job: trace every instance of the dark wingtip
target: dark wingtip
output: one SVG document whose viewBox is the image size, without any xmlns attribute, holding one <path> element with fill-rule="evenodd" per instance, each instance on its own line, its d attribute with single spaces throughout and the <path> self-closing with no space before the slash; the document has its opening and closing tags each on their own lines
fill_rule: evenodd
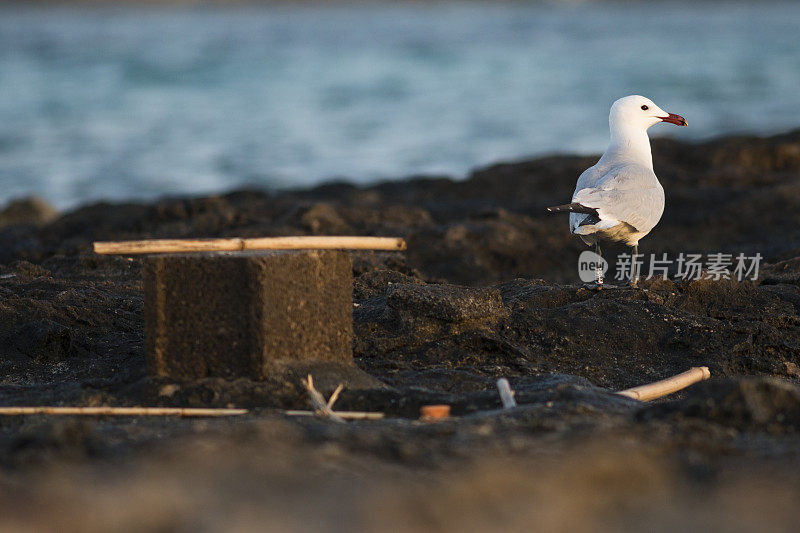
<svg viewBox="0 0 800 533">
<path fill-rule="evenodd" d="M 584 206 L 579 203 L 571 203 L 562 205 L 547 207 L 547 211 L 556 213 L 567 212 L 573 213 L 592 214 L 596 215 L 598 211 L 594 208 Z"/>
</svg>

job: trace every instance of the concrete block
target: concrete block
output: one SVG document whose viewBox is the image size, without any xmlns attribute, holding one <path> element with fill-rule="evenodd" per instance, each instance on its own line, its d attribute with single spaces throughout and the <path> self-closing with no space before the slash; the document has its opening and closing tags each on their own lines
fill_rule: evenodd
<svg viewBox="0 0 800 533">
<path fill-rule="evenodd" d="M 147 362 L 150 375 L 167 377 L 179 381 L 209 377 L 266 379 L 273 363 L 310 360 L 352 363 L 352 268 L 349 254 L 337 251 L 312 250 L 307 251 L 226 252 L 154 255 L 147 258 L 144 271 Z"/>
</svg>

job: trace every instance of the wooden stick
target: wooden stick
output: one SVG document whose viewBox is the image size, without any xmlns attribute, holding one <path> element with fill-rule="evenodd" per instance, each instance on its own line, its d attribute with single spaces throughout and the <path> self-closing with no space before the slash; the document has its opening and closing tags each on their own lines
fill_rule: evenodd
<svg viewBox="0 0 800 533">
<path fill-rule="evenodd" d="M 632 388 L 617 392 L 618 394 L 632 398 L 641 401 L 648 401 L 668 395 L 683 389 L 695 383 L 708 379 L 711 376 L 708 367 L 694 367 L 685 372 L 657 382 Z"/>
<path fill-rule="evenodd" d="M 404 239 L 396 237 L 335 236 L 291 236 L 287 237 L 272 237 L 243 239 L 244 250 L 301 249 L 353 249 L 398 251 L 406 249 L 406 243 Z"/>
<path fill-rule="evenodd" d="M 329 409 L 333 409 L 333 407 L 340 394 L 344 388 L 344 385 L 340 383 L 331 395 L 327 401 L 326 405 Z"/>
<path fill-rule="evenodd" d="M 211 417 L 230 416 L 248 414 L 248 409 L 183 408 L 151 407 L 67 407 L 35 406 L 33 407 L 0 407 L 0 416 L 29 415 L 73 415 L 96 416 L 171 416 L 194 417 Z"/>
<path fill-rule="evenodd" d="M 310 402 L 314 408 L 315 413 L 320 416 L 327 418 L 340 423 L 344 423 L 344 419 L 331 409 L 323 396 L 314 388 L 313 377 L 310 373 L 306 380 L 302 380 L 308 394 Z"/>
<path fill-rule="evenodd" d="M 98 254 L 115 254 L 126 255 L 172 253 L 223 251 L 264 250 L 334 249 L 385 250 L 399 251 L 406 249 L 406 243 L 402 238 L 392 237 L 335 236 L 291 236 L 287 237 L 204 239 L 171 239 L 127 241 L 94 242 L 94 251 Z"/>
<path fill-rule="evenodd" d="M 128 255 L 162 253 L 198 252 L 219 251 L 238 251 L 243 250 L 243 238 L 232 238 L 228 239 L 171 239 L 106 242 L 94 242 L 93 246 L 96 254 L 117 254 Z"/>
<path fill-rule="evenodd" d="M 349 411 L 338 411 L 334 413 L 343 419 L 354 420 L 376 420 L 385 418 L 385 414 L 381 412 L 371 412 Z M 313 416 L 317 415 L 317 412 L 304 410 L 288 410 L 283 413 L 289 416 Z"/>
<path fill-rule="evenodd" d="M 505 378 L 501 378 L 497 380 L 497 386 L 501 399 L 504 409 L 515 408 L 517 405 L 515 398 L 515 394 L 510 387 L 509 381 Z"/>
</svg>

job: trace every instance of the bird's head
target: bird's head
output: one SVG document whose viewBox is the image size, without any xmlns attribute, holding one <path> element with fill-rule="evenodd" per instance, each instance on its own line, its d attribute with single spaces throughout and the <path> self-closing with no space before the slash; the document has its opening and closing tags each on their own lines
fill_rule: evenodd
<svg viewBox="0 0 800 533">
<path fill-rule="evenodd" d="M 614 102 L 611 108 L 609 120 L 612 130 L 618 127 L 625 129 L 635 128 L 645 130 L 651 126 L 660 122 L 667 122 L 681 126 L 687 126 L 686 120 L 679 115 L 666 112 L 649 99 L 638 95 L 631 95 L 620 99 Z"/>
</svg>

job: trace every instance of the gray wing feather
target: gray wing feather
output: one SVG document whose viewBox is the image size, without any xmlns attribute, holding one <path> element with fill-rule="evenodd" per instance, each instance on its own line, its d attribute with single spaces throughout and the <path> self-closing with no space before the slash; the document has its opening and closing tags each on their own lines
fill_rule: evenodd
<svg viewBox="0 0 800 533">
<path fill-rule="evenodd" d="M 597 209 L 601 220 L 614 220 L 627 223 L 641 232 L 648 232 L 653 229 L 662 216 L 664 207 L 664 192 L 654 173 L 648 168 L 637 165 L 627 165 L 611 170 L 599 179 L 591 186 L 576 190 L 572 201 Z"/>
<path fill-rule="evenodd" d="M 578 191 L 594 186 L 606 174 L 608 169 L 597 164 L 589 168 L 582 172 L 577 181 L 576 187 L 571 201 L 574 202 Z M 570 232 L 574 232 L 576 228 L 584 222 L 588 215 L 579 213 L 571 213 L 569 219 Z"/>
</svg>

